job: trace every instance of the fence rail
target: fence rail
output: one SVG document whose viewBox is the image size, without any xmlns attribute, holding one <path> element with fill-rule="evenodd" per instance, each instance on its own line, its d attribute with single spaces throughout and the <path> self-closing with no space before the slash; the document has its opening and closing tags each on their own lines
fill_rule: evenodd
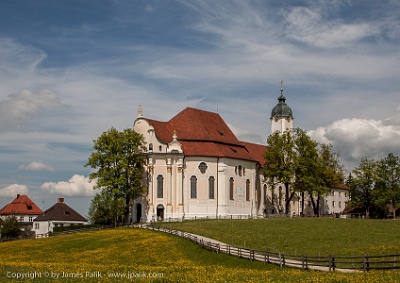
<svg viewBox="0 0 400 283">
<path fill-rule="evenodd" d="M 106 226 L 102 226 L 100 227 L 93 227 L 87 228 L 75 229 L 67 230 L 59 232 L 51 232 L 40 234 L 36 234 L 23 235 L 16 238 L 0 238 L 0 242 L 13 241 L 17 240 L 32 239 L 47 238 L 47 237 L 60 235 L 78 233 L 76 232 L 81 232 L 97 230 L 108 229 L 113 227 Z"/>
<path fill-rule="evenodd" d="M 223 253 L 236 256 L 254 261 L 260 261 L 266 264 L 276 264 L 282 267 L 292 267 L 304 269 L 310 269 L 326 271 L 357 272 L 366 272 L 371 270 L 386 269 L 400 269 L 400 254 L 378 255 L 348 256 L 337 256 L 333 255 L 321 256 L 297 255 L 288 255 L 283 253 L 270 251 L 264 251 L 230 245 L 212 240 L 206 240 L 202 237 L 186 232 L 169 228 L 165 228 L 145 225 L 143 228 L 164 232 L 187 239 L 197 244 L 206 249 L 219 253 Z"/>
</svg>

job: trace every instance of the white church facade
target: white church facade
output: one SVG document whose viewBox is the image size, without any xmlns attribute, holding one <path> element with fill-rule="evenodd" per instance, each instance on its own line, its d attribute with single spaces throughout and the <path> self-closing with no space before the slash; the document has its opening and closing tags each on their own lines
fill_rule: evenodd
<svg viewBox="0 0 400 283">
<path fill-rule="evenodd" d="M 157 121 L 145 117 L 140 106 L 133 128 L 137 132 L 143 135 L 147 146 L 144 182 L 148 192 L 136 200 L 132 212 L 132 222 L 147 221 L 158 219 L 181 219 L 230 217 L 234 218 L 251 217 L 262 217 L 266 214 L 285 214 L 284 207 L 285 196 L 283 188 L 278 186 L 274 190 L 268 189 L 264 183 L 263 168 L 266 145 L 255 144 L 238 140 L 219 114 L 194 108 L 186 108 L 167 122 Z M 293 128 L 293 116 L 291 108 L 287 104 L 281 87 L 281 94 L 271 114 L 271 132 L 278 131 L 282 132 Z M 291 203 L 291 215 L 299 215 L 300 210 L 299 198 L 294 197 Z M 329 211 L 329 207 L 324 210 Z"/>
</svg>

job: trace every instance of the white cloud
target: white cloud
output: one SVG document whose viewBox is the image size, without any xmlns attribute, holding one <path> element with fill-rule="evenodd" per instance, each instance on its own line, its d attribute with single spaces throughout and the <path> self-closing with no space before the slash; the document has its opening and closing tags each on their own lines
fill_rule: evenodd
<svg viewBox="0 0 400 283">
<path fill-rule="evenodd" d="M 31 70 L 36 68 L 41 62 L 47 58 L 47 55 L 41 50 L 35 49 L 37 48 L 27 47 L 17 43 L 11 38 L 6 38 L 2 37 L 0 47 L 0 60 L 2 63 L 0 67 L 0 73 L 4 72 L 4 73 L 8 74 L 14 72 L 19 74 L 26 69 Z"/>
<path fill-rule="evenodd" d="M 391 152 L 396 155 L 400 154 L 400 123 L 387 123 L 388 120 L 359 119 L 354 118 L 352 119 L 343 119 L 336 121 L 325 127 L 320 127 L 313 131 L 308 132 L 312 138 L 320 142 L 332 144 L 335 151 L 340 153 L 341 158 L 347 167 L 352 167 L 358 165 L 362 157 L 366 157 L 374 159 L 381 159 Z"/>
<path fill-rule="evenodd" d="M 42 184 L 41 189 L 55 195 L 59 195 L 71 197 L 88 196 L 94 196 L 95 194 L 94 189 L 93 189 L 96 184 L 95 180 L 90 182 L 88 177 L 76 174 L 70 178 L 67 182 L 63 181 L 57 182 L 47 182 Z"/>
<path fill-rule="evenodd" d="M 320 10 L 314 10 L 304 7 L 295 7 L 286 14 L 286 25 L 285 32 L 288 37 L 307 44 L 309 45 L 326 48 L 339 47 L 345 46 L 356 42 L 362 39 L 370 36 L 379 34 L 379 28 L 371 23 L 351 23 L 345 24 L 335 20 L 327 20 L 321 15 Z"/>
<path fill-rule="evenodd" d="M 10 197 L 10 198 L 18 196 L 16 195 L 18 194 L 23 194 L 25 195 L 29 193 L 27 186 L 23 185 L 16 184 L 12 184 L 4 188 L 0 189 L 0 196 L 5 198 Z"/>
<path fill-rule="evenodd" d="M 20 171 L 21 170 L 32 171 L 53 171 L 55 170 L 53 166 L 42 163 L 40 162 L 34 161 L 28 164 L 23 164 L 19 166 Z"/>
<path fill-rule="evenodd" d="M 40 111 L 54 107 L 57 107 L 61 105 L 60 100 L 54 93 L 48 90 L 44 90 L 34 93 L 28 90 L 23 90 L 18 93 L 8 95 L 7 99 L 0 101 L 0 129 L 5 130 L 18 131 L 23 129 L 23 123 L 34 116 L 36 114 L 40 113 Z"/>
</svg>

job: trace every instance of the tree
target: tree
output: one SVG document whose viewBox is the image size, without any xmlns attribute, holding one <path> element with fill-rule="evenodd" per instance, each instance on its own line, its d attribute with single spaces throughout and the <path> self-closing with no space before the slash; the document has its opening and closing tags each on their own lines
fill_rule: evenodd
<svg viewBox="0 0 400 283">
<path fill-rule="evenodd" d="M 104 190 L 96 194 L 91 203 L 89 209 L 89 216 L 91 223 L 95 224 L 106 225 L 112 225 L 116 226 L 117 223 L 124 217 L 125 211 L 125 200 L 122 198 L 115 198 L 108 190 Z"/>
<path fill-rule="evenodd" d="M 400 201 L 400 161 L 399 157 L 395 156 L 390 152 L 387 157 L 377 162 L 376 169 L 376 185 L 374 197 L 374 202 L 378 205 L 382 207 L 386 210 L 386 206 L 390 205 L 392 208 L 394 218 L 396 218 L 396 209 L 397 205 Z"/>
<path fill-rule="evenodd" d="M 109 202 L 118 202 L 121 198 L 125 200 L 124 209 L 124 220 L 129 222 L 129 209 L 134 200 L 139 194 L 143 192 L 142 181 L 144 170 L 143 166 L 145 159 L 143 152 L 145 151 L 145 144 L 143 136 L 130 129 L 126 129 L 120 132 L 114 128 L 103 133 L 98 139 L 94 141 L 93 151 L 84 167 L 90 167 L 97 170 L 89 175 L 90 179 L 96 179 L 97 184 L 95 189 L 100 189 L 104 194 L 101 198 L 107 197 Z M 114 221 L 120 219 L 118 213 L 119 209 L 112 210 Z M 93 205 L 94 210 L 97 206 Z"/>
<path fill-rule="evenodd" d="M 350 199 L 350 204 L 357 206 L 362 206 L 365 210 L 366 218 L 369 218 L 370 212 L 373 205 L 373 192 L 375 185 L 376 176 L 375 175 L 376 163 L 374 160 L 363 157 L 361 160 L 360 165 L 353 170 L 347 181 L 347 186 L 349 187 Z"/>
<path fill-rule="evenodd" d="M 286 214 L 290 213 L 290 202 L 294 195 L 294 192 L 291 187 L 293 185 L 295 172 L 296 169 L 295 162 L 296 155 L 295 155 L 293 138 L 290 132 L 287 131 L 283 133 L 275 132 L 267 138 L 267 149 L 264 155 L 265 162 L 264 169 L 264 176 L 270 187 L 274 188 L 278 184 L 284 184 L 286 196 L 285 205 L 285 212 Z"/>
<path fill-rule="evenodd" d="M 318 156 L 317 165 L 315 173 L 316 179 L 313 194 L 309 194 L 312 196 L 316 194 L 317 198 L 316 204 L 312 199 L 312 203 L 314 210 L 314 214 L 320 214 L 320 201 L 322 196 L 326 196 L 332 189 L 336 189 L 341 187 L 344 182 L 344 178 L 343 167 L 339 162 L 339 155 L 333 151 L 332 145 L 328 144 L 319 144 L 318 149 Z"/>
<path fill-rule="evenodd" d="M 293 138 L 295 147 L 294 149 L 296 153 L 295 164 L 296 169 L 295 172 L 295 177 L 294 186 L 295 190 L 301 194 L 302 200 L 302 211 L 304 211 L 304 194 L 307 192 L 313 207 L 314 214 L 319 214 L 319 206 L 321 191 L 321 189 L 318 185 L 318 165 L 318 151 L 317 149 L 318 143 L 312 140 L 306 133 L 306 132 L 300 129 L 294 129 Z"/>
<path fill-rule="evenodd" d="M 339 187 L 343 179 L 343 171 L 342 167 L 339 163 L 339 158 L 338 154 L 334 153 L 331 145 L 320 144 L 310 138 L 305 131 L 298 129 L 294 129 L 283 133 L 277 132 L 269 136 L 267 140 L 267 149 L 264 155 L 265 163 L 264 170 L 264 174 L 266 181 L 272 188 L 281 183 L 285 185 L 286 194 L 285 211 L 289 214 L 290 203 L 296 192 L 302 197 L 302 205 L 304 206 L 304 196 L 307 192 L 313 207 L 314 215 L 319 215 L 321 198 L 335 188 Z M 303 212 L 305 207 L 302 207 Z"/>
<path fill-rule="evenodd" d="M 15 216 L 10 216 L 6 218 L 3 223 L 2 223 L 0 232 L 1 238 L 15 238 L 21 235 L 22 231 L 17 219 Z"/>
</svg>

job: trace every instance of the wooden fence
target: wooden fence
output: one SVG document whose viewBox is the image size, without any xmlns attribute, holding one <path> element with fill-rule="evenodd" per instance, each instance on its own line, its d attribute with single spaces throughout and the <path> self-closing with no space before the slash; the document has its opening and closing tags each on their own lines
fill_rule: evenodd
<svg viewBox="0 0 400 283">
<path fill-rule="evenodd" d="M 339 256 L 331 255 L 323 256 L 295 255 L 288 255 L 280 252 L 264 251 L 235 246 L 224 244 L 220 242 L 212 240 L 204 240 L 204 238 L 187 232 L 172 229 L 150 226 L 145 226 L 148 229 L 160 231 L 179 236 L 189 240 L 201 246 L 206 249 L 214 251 L 217 253 L 223 253 L 236 256 L 254 261 L 255 260 L 263 262 L 266 264 L 276 264 L 282 267 L 292 267 L 304 269 L 311 269 L 325 271 L 358 272 L 382 269 L 400 269 L 400 254 L 378 255 L 348 256 Z"/>
<path fill-rule="evenodd" d="M 50 232 L 42 234 L 30 235 L 23 235 L 16 238 L 0 238 L 0 242 L 2 242 L 18 240 L 41 238 L 47 238 L 47 237 L 60 235 L 78 233 L 76 232 L 81 232 L 97 230 L 108 229 L 112 228 L 114 227 L 104 226 L 100 226 L 102 227 L 97 227 L 83 228 L 79 229 L 67 230 L 60 232 L 53 232 L 55 233 Z"/>
</svg>

